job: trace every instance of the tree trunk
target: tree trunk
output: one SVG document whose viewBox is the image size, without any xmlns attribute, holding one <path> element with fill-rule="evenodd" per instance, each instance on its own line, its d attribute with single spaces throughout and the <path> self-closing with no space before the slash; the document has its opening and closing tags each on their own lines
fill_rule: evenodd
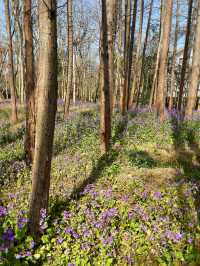
<svg viewBox="0 0 200 266">
<path fill-rule="evenodd" d="M 67 31 L 67 35 L 68 53 L 68 62 L 67 81 L 67 89 L 65 103 L 64 117 L 67 118 L 69 114 L 70 98 L 71 93 L 73 90 L 73 16 L 73 0 L 68 0 L 67 3 L 67 27 L 68 25 Z"/>
<path fill-rule="evenodd" d="M 50 181 L 50 174 L 52 153 L 53 141 L 55 122 L 55 118 L 57 106 L 57 90 L 58 86 L 57 81 L 57 49 L 56 16 L 56 0 L 45 0 L 45 2 L 41 0 L 39 3 L 38 11 L 39 15 L 39 57 L 39 64 L 38 89 L 38 107 L 36 127 L 35 150 L 32 174 L 32 192 L 30 206 L 29 221 L 30 231 L 33 236 L 37 238 L 40 233 L 39 223 L 40 221 L 40 213 L 42 209 L 47 210 L 48 206 Z"/>
<path fill-rule="evenodd" d="M 128 89 L 126 85 L 126 79 L 127 75 L 126 75 L 128 68 L 128 61 L 130 45 L 130 31 L 131 13 L 131 1 L 129 0 L 125 0 L 125 25 L 124 44 L 124 71 L 123 75 L 124 75 L 123 79 L 124 79 L 123 89 L 122 104 L 122 115 L 126 115 L 125 114 L 127 110 L 128 93 L 127 89 Z"/>
<path fill-rule="evenodd" d="M 36 124 L 35 117 L 35 94 L 34 71 L 34 67 L 33 44 L 33 34 L 32 29 L 31 6 L 31 0 L 24 0 L 24 29 L 25 47 L 24 51 L 25 59 L 25 84 L 26 106 L 26 124 L 25 143 L 24 145 L 26 157 L 26 162 L 30 165 L 33 161 L 35 142 L 35 122 Z"/>
<path fill-rule="evenodd" d="M 173 94 L 175 90 L 174 88 L 175 86 L 175 71 L 176 61 L 177 45 L 179 29 L 179 15 L 180 7 L 179 0 L 176 0 L 176 23 L 175 28 L 174 43 L 173 47 L 172 64 L 171 77 L 170 92 L 169 105 L 169 109 L 170 111 L 173 107 Z"/>
<path fill-rule="evenodd" d="M 108 36 L 108 46 L 109 64 L 109 80 L 110 98 L 110 110 L 112 115 L 112 113 L 114 100 L 113 98 L 115 89 L 114 86 L 115 82 L 114 84 L 114 33 L 116 26 L 114 25 L 115 21 L 114 14 L 115 16 L 115 7 L 116 9 L 115 1 L 117 0 L 110 0 L 108 1 L 107 2 L 107 20 L 108 26 L 107 24 Z"/>
<path fill-rule="evenodd" d="M 128 93 L 128 97 L 127 104 L 128 104 L 127 108 L 131 107 L 132 103 L 131 96 L 132 96 L 131 85 L 131 74 L 132 66 L 133 52 L 133 48 L 135 40 L 135 34 L 136 22 L 137 8 L 138 0 L 134 0 L 134 4 L 132 18 L 131 36 L 130 45 L 128 60 L 128 68 L 126 80 L 127 83 L 126 84 Z"/>
<path fill-rule="evenodd" d="M 197 91 L 199 84 L 200 64 L 200 0 L 198 0 L 197 16 L 196 31 L 194 44 L 193 51 L 192 68 L 191 73 L 190 84 L 188 94 L 188 98 L 185 113 L 185 117 L 191 117 L 193 112 L 193 110 L 195 107 L 196 99 L 197 95 Z"/>
<path fill-rule="evenodd" d="M 160 54 L 160 61 L 159 70 L 158 81 L 158 85 L 156 93 L 156 107 L 159 118 L 161 122 L 164 120 L 164 116 L 165 98 L 164 94 L 165 90 L 165 77 L 167 65 L 168 49 L 170 32 L 170 28 L 171 22 L 172 12 L 173 0 L 165 0 L 164 5 L 164 12 L 163 29 L 161 34 L 161 38 L 160 43 L 161 43 Z"/>
<path fill-rule="evenodd" d="M 137 100 L 137 103 L 139 103 L 139 100 L 141 92 L 140 89 L 143 83 L 144 68 L 144 64 L 145 60 L 146 52 L 147 45 L 149 33 L 151 23 L 151 19 L 153 6 L 153 1 L 155 0 L 151 0 L 150 4 L 150 8 L 149 13 L 147 25 L 145 37 L 143 49 L 142 56 L 141 68 L 140 69 L 139 80 L 138 85 L 139 83 L 139 88 Z"/>
<path fill-rule="evenodd" d="M 6 28 L 8 36 L 8 65 L 10 74 L 9 78 L 11 94 L 11 100 L 12 106 L 11 119 L 12 123 L 16 123 L 18 121 L 17 112 L 17 100 L 15 78 L 14 72 L 13 57 L 13 50 L 12 39 L 11 26 L 10 7 L 9 0 L 4 0 L 5 8 L 6 26 Z"/>
<path fill-rule="evenodd" d="M 135 72 L 132 89 L 132 93 L 131 106 L 134 100 L 137 106 L 137 102 L 138 94 L 140 89 L 139 88 L 139 73 L 141 65 L 140 58 L 141 49 L 142 45 L 142 34 L 143 22 L 144 4 L 144 0 L 140 0 L 140 20 L 139 29 L 137 45 L 137 50 L 135 66 Z"/>
<path fill-rule="evenodd" d="M 103 153 L 108 151 L 110 147 L 111 133 L 111 124 L 110 103 L 110 95 L 109 80 L 110 82 L 109 73 L 109 65 L 108 44 L 108 37 L 107 32 L 108 34 L 107 23 L 107 1 L 110 1 L 108 0 L 102 0 L 102 29 L 101 48 L 100 53 L 101 51 L 102 72 L 103 76 L 102 81 L 101 93 L 100 116 L 101 114 L 100 123 L 101 145 L 101 149 Z"/>
<path fill-rule="evenodd" d="M 189 0 L 188 3 L 188 11 L 187 24 L 186 33 L 185 42 L 183 58 L 182 65 L 181 74 L 180 85 L 179 92 L 178 105 L 178 109 L 181 110 L 182 106 L 183 99 L 183 95 L 185 82 L 185 77 L 187 65 L 188 60 L 189 42 L 191 29 L 192 11 L 193 4 L 193 0 Z"/>
</svg>

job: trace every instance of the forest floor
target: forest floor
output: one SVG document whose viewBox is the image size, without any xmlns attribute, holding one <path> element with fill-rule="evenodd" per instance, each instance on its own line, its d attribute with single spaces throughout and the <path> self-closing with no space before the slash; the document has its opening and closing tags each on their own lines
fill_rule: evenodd
<svg viewBox="0 0 200 266">
<path fill-rule="evenodd" d="M 63 122 L 61 110 L 57 114 L 51 179 L 50 200 L 50 207 L 47 217 L 44 209 L 41 214 L 41 230 L 43 234 L 40 242 L 35 244 L 31 237 L 26 235 L 27 214 L 31 185 L 30 170 L 26 166 L 24 160 L 23 142 L 24 130 L 24 112 L 22 107 L 19 113 L 20 123 L 14 128 L 8 123 L 10 108 L 0 109 L 0 183 L 1 187 L 0 202 L 0 237 L 1 265 L 107 265 L 145 265 L 200 265 L 200 203 L 199 199 L 200 177 L 200 114 L 197 112 L 193 120 L 183 122 L 175 112 L 171 112 L 163 124 L 159 123 L 154 113 L 144 108 L 129 112 L 126 117 L 121 117 L 117 111 L 113 114 L 112 149 L 107 155 L 102 156 L 99 147 L 99 113 L 95 105 L 84 105 L 80 108 L 74 107 L 68 119 Z"/>
</svg>

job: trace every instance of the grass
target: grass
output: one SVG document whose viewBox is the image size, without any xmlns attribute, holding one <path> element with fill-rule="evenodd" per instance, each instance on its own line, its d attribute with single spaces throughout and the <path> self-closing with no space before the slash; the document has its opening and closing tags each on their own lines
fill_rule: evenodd
<svg viewBox="0 0 200 266">
<path fill-rule="evenodd" d="M 62 121 L 62 112 L 58 113 L 55 135 L 50 194 L 50 207 L 47 217 L 44 213 L 41 222 L 41 228 L 43 235 L 40 242 L 34 245 L 31 237 L 26 235 L 26 221 L 20 222 L 27 216 L 28 202 L 31 184 L 30 173 L 23 161 L 23 142 L 21 137 L 16 137 L 2 143 L 0 177 L 2 190 L 0 200 L 6 214 L 0 218 L 2 226 L 0 232 L 4 239 L 9 234 L 6 230 L 11 229 L 15 239 L 0 240 L 2 265 L 123 265 L 199 265 L 200 256 L 199 193 L 200 168 L 199 151 L 199 121 L 180 122 L 173 117 L 166 120 L 163 125 L 159 124 L 154 113 L 144 109 L 128 113 L 127 118 L 123 118 L 116 112 L 113 118 L 112 149 L 108 154 L 102 156 L 99 147 L 99 118 L 97 108 L 84 106 L 80 109 L 74 108 L 73 113 L 67 121 Z M 7 129 L 2 131 L 1 135 L 10 134 Z"/>
</svg>

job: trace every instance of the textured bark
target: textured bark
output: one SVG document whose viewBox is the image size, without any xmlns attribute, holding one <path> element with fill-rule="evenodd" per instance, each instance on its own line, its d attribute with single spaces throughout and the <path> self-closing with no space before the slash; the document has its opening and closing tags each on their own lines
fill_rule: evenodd
<svg viewBox="0 0 200 266">
<path fill-rule="evenodd" d="M 176 23 L 175 28 L 174 41 L 173 48 L 172 63 L 171 78 L 170 91 L 169 106 L 169 110 L 171 110 L 173 106 L 173 94 L 175 90 L 175 70 L 176 62 L 177 44 L 178 39 L 179 23 L 179 17 L 180 7 L 179 0 L 176 0 Z"/>
<path fill-rule="evenodd" d="M 160 44 L 161 42 L 160 55 L 159 73 L 158 78 L 158 85 L 156 93 L 156 107 L 157 111 L 160 121 L 163 121 L 164 119 L 165 95 L 164 97 L 165 87 L 165 77 L 167 65 L 168 48 L 169 42 L 170 31 L 172 12 L 173 0 L 165 0 L 164 5 L 164 13 L 163 28 L 163 32 L 161 33 L 161 37 Z"/>
<path fill-rule="evenodd" d="M 183 58 L 182 65 L 181 74 L 180 85 L 179 92 L 178 105 L 178 109 L 181 110 L 182 106 L 183 99 L 183 95 L 185 82 L 185 77 L 187 66 L 188 59 L 189 45 L 190 36 L 191 28 L 192 14 L 193 0 L 189 0 L 188 3 L 188 9 L 187 24 L 186 33 L 185 42 Z"/>
<path fill-rule="evenodd" d="M 140 56 L 142 44 L 142 34 L 143 22 L 144 4 L 144 0 L 140 0 L 140 17 L 139 30 L 137 44 L 137 50 L 135 66 L 135 73 L 133 81 L 132 89 L 132 93 L 131 106 L 133 102 L 134 101 L 137 105 L 137 100 L 139 92 L 139 75 L 141 64 L 140 60 Z"/>
<path fill-rule="evenodd" d="M 110 97 L 109 80 L 110 82 L 109 75 L 109 61 L 108 48 L 107 21 L 107 8 L 106 10 L 108 0 L 102 0 L 102 27 L 101 50 L 102 74 L 103 74 L 101 92 L 100 116 L 100 126 L 101 142 L 101 146 L 102 152 L 106 152 L 108 151 L 110 147 L 111 133 L 111 124 L 110 103 Z"/>
<path fill-rule="evenodd" d="M 117 0 L 111 0 L 107 1 L 107 20 L 108 26 L 107 24 L 108 36 L 108 46 L 109 64 L 109 80 L 110 98 L 110 110 L 112 114 L 114 100 L 113 98 L 115 89 L 114 86 L 115 85 L 114 80 L 114 34 L 116 26 L 115 25 L 115 16 L 114 18 L 116 5 L 115 1 Z"/>
<path fill-rule="evenodd" d="M 37 82 L 38 90 L 38 98 L 36 130 L 35 146 L 35 150 L 32 174 L 32 190 L 30 206 L 29 221 L 29 228 L 32 235 L 37 238 L 40 232 L 39 228 L 40 214 L 41 209 L 46 209 L 47 211 L 49 197 L 50 175 L 52 152 L 56 110 L 57 106 L 57 51 L 56 16 L 56 0 L 46 0 L 45 1 L 40 0 L 38 8 L 39 18 L 39 55 L 38 84 Z"/>
<path fill-rule="evenodd" d="M 197 89 L 199 84 L 200 66 L 200 0 L 198 0 L 197 17 L 196 31 L 194 44 L 193 51 L 192 65 L 191 78 L 188 94 L 188 98 L 185 112 L 185 116 L 187 117 L 191 117 L 193 110 L 195 107 L 197 95 Z"/>
<path fill-rule="evenodd" d="M 10 75 L 9 74 L 9 79 L 11 94 L 11 101 L 12 105 L 11 116 L 11 120 L 14 124 L 15 123 L 18 121 L 17 112 L 17 100 L 15 78 L 14 74 L 13 55 L 12 35 L 11 30 L 11 24 L 10 9 L 10 5 L 9 0 L 4 0 L 5 10 L 6 24 L 6 28 L 8 36 L 8 64 Z"/>
<path fill-rule="evenodd" d="M 73 16 L 73 0 L 68 0 L 67 3 L 67 35 L 68 53 L 68 62 L 67 81 L 67 87 L 65 103 L 64 114 L 65 118 L 68 117 L 69 113 L 70 99 L 70 95 L 73 90 Z"/>
<path fill-rule="evenodd" d="M 131 1 L 129 0 L 125 0 L 125 25 L 124 44 L 124 74 L 123 72 L 124 78 L 123 86 L 122 105 L 122 115 L 126 115 L 125 114 L 127 110 L 127 107 L 128 95 L 126 79 L 127 75 L 126 75 L 128 68 L 128 62 L 130 43 L 130 31 L 131 13 Z"/>
<path fill-rule="evenodd" d="M 34 67 L 33 44 L 33 34 L 32 29 L 31 6 L 31 0 L 24 0 L 24 29 L 25 47 L 24 51 L 25 59 L 25 84 L 26 106 L 26 124 L 25 143 L 24 145 L 26 157 L 26 162 L 29 164 L 33 162 L 34 151 L 35 143 L 35 122 L 36 124 L 35 117 L 35 95 L 34 72 Z"/>
<path fill-rule="evenodd" d="M 127 73 L 126 81 L 127 85 L 126 83 L 128 93 L 128 97 L 127 104 L 128 104 L 127 108 L 131 107 L 132 103 L 132 99 L 131 82 L 131 74 L 132 66 L 133 52 L 133 48 L 135 40 L 135 36 L 136 20 L 137 8 L 138 0 L 134 0 L 134 4 L 132 18 L 131 36 L 130 45 L 128 61 L 128 69 L 126 73 Z"/>
<path fill-rule="evenodd" d="M 148 40 L 150 28 L 151 22 L 151 18 L 152 14 L 153 4 L 154 0 L 151 0 L 150 5 L 148 20 L 147 25 L 145 37 L 143 49 L 142 54 L 142 59 L 140 71 L 139 78 L 139 83 L 138 81 L 139 87 L 137 99 L 137 103 L 139 103 L 139 100 L 141 92 L 140 89 L 143 83 L 144 71 L 144 65 L 146 53 L 146 51 Z"/>
</svg>

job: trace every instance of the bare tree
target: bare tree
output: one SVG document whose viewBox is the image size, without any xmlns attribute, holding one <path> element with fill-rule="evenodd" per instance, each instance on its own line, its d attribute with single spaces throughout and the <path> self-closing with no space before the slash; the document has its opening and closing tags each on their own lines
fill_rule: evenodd
<svg viewBox="0 0 200 266">
<path fill-rule="evenodd" d="M 173 0 L 165 0 L 164 3 L 164 10 L 163 29 L 161 34 L 160 45 L 160 60 L 158 80 L 158 85 L 156 93 L 156 107 L 157 111 L 160 121 L 163 121 L 164 119 L 165 96 L 165 78 L 167 65 L 168 49 L 170 32 L 172 12 Z"/>
<path fill-rule="evenodd" d="M 31 234 L 37 237 L 39 234 L 39 225 L 41 208 L 47 210 L 49 197 L 50 177 L 51 164 L 53 140 L 55 123 L 55 117 L 57 105 L 57 51 L 56 6 L 56 0 L 40 0 L 38 9 L 39 17 L 39 66 L 38 73 L 39 71 L 38 84 L 38 104 L 35 144 L 35 150 L 32 174 L 32 190 L 30 206 L 29 223 Z"/>
<path fill-rule="evenodd" d="M 17 100 L 15 78 L 14 72 L 13 57 L 13 51 L 12 38 L 11 25 L 10 6 L 9 0 L 4 0 L 5 9 L 6 25 L 7 32 L 8 36 L 8 65 L 10 77 L 9 76 L 11 94 L 12 110 L 11 117 L 11 121 L 14 123 L 16 123 L 18 119 L 17 114 Z"/>
<path fill-rule="evenodd" d="M 25 148 L 26 160 L 28 164 L 32 163 L 33 161 L 35 142 L 35 122 L 36 124 L 35 117 L 35 94 L 34 71 L 34 67 L 33 44 L 32 22 L 31 13 L 31 0 L 24 0 L 24 24 L 23 22 L 24 30 L 25 46 L 24 50 L 25 62 L 25 84 L 26 106 L 26 125 L 25 144 Z"/>
<path fill-rule="evenodd" d="M 111 124 L 110 103 L 110 85 L 109 80 L 110 82 L 109 73 L 109 65 L 108 44 L 108 31 L 107 10 L 107 1 L 110 1 L 108 0 L 102 0 L 102 31 L 101 36 L 102 34 L 101 43 L 101 57 L 103 77 L 102 82 L 101 91 L 100 118 L 100 126 L 101 142 L 101 146 L 102 152 L 106 152 L 108 151 L 110 147 L 111 129 Z"/>
<path fill-rule="evenodd" d="M 199 83 L 200 65 L 200 0 L 197 1 L 198 6 L 197 11 L 197 19 L 196 28 L 194 45 L 193 50 L 192 68 L 191 73 L 191 79 L 189 88 L 188 97 L 185 113 L 186 118 L 187 117 L 191 117 L 193 110 L 195 106 L 197 94 L 197 91 Z"/>
<path fill-rule="evenodd" d="M 67 89 L 66 94 L 65 105 L 64 116 L 67 117 L 69 113 L 70 99 L 70 95 L 73 89 L 73 19 L 72 15 L 73 11 L 73 0 L 68 0 L 67 3 L 67 35 L 68 53 L 68 62 L 67 81 Z"/>
<path fill-rule="evenodd" d="M 189 0 L 188 3 L 188 11 L 187 22 L 186 33 L 185 42 L 183 58 L 182 65 L 181 74 L 180 85 L 179 92 L 178 105 L 178 109 L 181 110 L 182 106 L 183 96 L 185 81 L 185 77 L 188 60 L 189 44 L 191 28 L 192 14 L 193 0 Z"/>
</svg>

